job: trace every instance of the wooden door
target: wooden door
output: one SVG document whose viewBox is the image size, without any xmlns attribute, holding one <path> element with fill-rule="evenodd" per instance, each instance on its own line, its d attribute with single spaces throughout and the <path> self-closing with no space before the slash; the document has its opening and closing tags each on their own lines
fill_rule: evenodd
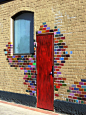
<svg viewBox="0 0 86 115">
<path fill-rule="evenodd" d="M 53 33 L 49 33 L 51 34 L 41 34 L 36 36 L 37 42 L 37 107 L 50 110 L 53 110 L 54 106 L 53 108 L 54 100 L 54 83 L 52 74 L 49 73 L 52 72 L 52 67 L 54 63 L 54 50 L 53 52 L 54 48 L 53 49 L 54 45 L 53 41 L 54 37 Z"/>
</svg>

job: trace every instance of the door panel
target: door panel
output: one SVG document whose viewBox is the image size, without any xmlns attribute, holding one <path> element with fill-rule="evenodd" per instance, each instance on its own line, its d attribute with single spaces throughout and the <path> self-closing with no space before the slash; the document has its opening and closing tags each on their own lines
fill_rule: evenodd
<svg viewBox="0 0 86 115">
<path fill-rule="evenodd" d="M 52 55 L 54 55 L 53 51 L 54 53 L 53 48 L 53 40 L 54 36 L 51 32 L 51 34 L 45 34 L 37 35 L 37 39 L 36 37 L 37 41 L 37 107 L 50 110 L 53 110 L 54 96 L 54 84 L 52 75 L 50 75 L 50 73 L 52 70 L 54 56 Z"/>
</svg>

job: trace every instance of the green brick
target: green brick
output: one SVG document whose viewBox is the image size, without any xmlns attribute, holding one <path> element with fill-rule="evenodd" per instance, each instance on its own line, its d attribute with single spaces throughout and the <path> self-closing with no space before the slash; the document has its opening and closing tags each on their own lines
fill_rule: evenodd
<svg viewBox="0 0 86 115">
<path fill-rule="evenodd" d="M 26 92 L 29 92 L 29 90 L 26 90 Z"/>
<path fill-rule="evenodd" d="M 34 55 L 31 55 L 31 57 L 34 57 Z"/>
<path fill-rule="evenodd" d="M 81 101 L 81 104 L 85 103 L 83 102 L 85 101 Z"/>
<path fill-rule="evenodd" d="M 31 72 L 31 70 L 28 70 L 28 72 Z"/>
<path fill-rule="evenodd" d="M 78 100 L 82 100 L 82 98 L 81 97 L 77 97 Z"/>
<path fill-rule="evenodd" d="M 71 90 L 67 90 L 67 92 L 71 92 Z"/>
<path fill-rule="evenodd" d="M 67 99 L 66 97 L 66 101 L 69 101 L 68 97 Z"/>
<path fill-rule="evenodd" d="M 57 26 L 54 26 L 54 28 L 57 28 Z"/>
<path fill-rule="evenodd" d="M 31 78 L 31 75 L 28 75 L 28 78 Z"/>
<path fill-rule="evenodd" d="M 63 42 L 63 40 L 59 40 L 59 42 Z"/>
<path fill-rule="evenodd" d="M 36 63 L 33 63 L 33 65 L 36 65 Z"/>
<path fill-rule="evenodd" d="M 65 54 L 65 52 L 62 53 Z"/>
<path fill-rule="evenodd" d="M 62 84 L 62 86 L 68 86 L 66 84 Z"/>
<path fill-rule="evenodd" d="M 47 22 L 43 22 L 43 25 L 47 24 L 45 23 Z"/>
<path fill-rule="evenodd" d="M 86 89 L 83 90 L 86 91 Z"/>
<path fill-rule="evenodd" d="M 54 86 L 54 91 L 56 87 L 57 86 Z"/>
<path fill-rule="evenodd" d="M 58 91 L 57 87 L 56 89 L 55 87 L 55 91 Z"/>
<path fill-rule="evenodd" d="M 57 43 L 57 45 L 61 45 L 61 43 Z"/>
<path fill-rule="evenodd" d="M 73 101 L 76 102 L 76 100 Z"/>
<path fill-rule="evenodd" d="M 60 63 L 55 63 L 53 64 L 58 66 L 59 64 Z"/>
<path fill-rule="evenodd" d="M 17 67 L 14 68 L 17 69 Z"/>
<path fill-rule="evenodd" d="M 60 83 L 64 83 L 64 81 L 60 81 Z"/>
<path fill-rule="evenodd" d="M 56 33 L 55 37 L 59 37 L 58 33 L 57 35 Z"/>
<path fill-rule="evenodd" d="M 8 58 L 5 59 L 8 60 Z"/>
</svg>

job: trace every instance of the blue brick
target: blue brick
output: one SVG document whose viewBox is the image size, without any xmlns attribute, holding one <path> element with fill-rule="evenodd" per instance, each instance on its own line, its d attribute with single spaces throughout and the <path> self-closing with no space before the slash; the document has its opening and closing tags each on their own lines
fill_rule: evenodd
<svg viewBox="0 0 86 115">
<path fill-rule="evenodd" d="M 86 97 L 86 95 L 83 96 Z"/>
<path fill-rule="evenodd" d="M 59 46 L 59 48 L 63 48 L 63 46 Z"/>
<path fill-rule="evenodd" d="M 81 79 L 82 82 L 86 82 L 86 79 Z"/>
<path fill-rule="evenodd" d="M 56 32 L 56 34 L 60 34 L 60 32 Z"/>
<path fill-rule="evenodd" d="M 28 65 L 29 68 L 31 68 L 31 65 Z"/>
<path fill-rule="evenodd" d="M 68 54 L 67 50 L 65 53 L 66 54 Z"/>
<path fill-rule="evenodd" d="M 5 51 L 5 54 L 7 54 L 7 51 Z"/>
<path fill-rule="evenodd" d="M 55 48 L 59 48 L 59 46 L 55 46 Z"/>
<path fill-rule="evenodd" d="M 30 83 L 31 83 L 31 81 L 27 81 Z"/>
<path fill-rule="evenodd" d="M 76 88 L 76 85 L 72 85 L 72 87 Z"/>
<path fill-rule="evenodd" d="M 57 51 L 57 49 L 54 49 L 54 51 Z"/>
<path fill-rule="evenodd" d="M 57 52 L 54 53 L 57 54 Z"/>
<path fill-rule="evenodd" d="M 78 103 L 78 100 L 76 100 L 76 103 Z"/>
<path fill-rule="evenodd" d="M 65 63 L 65 61 L 61 61 L 61 63 Z"/>
<path fill-rule="evenodd" d="M 81 86 L 81 88 L 86 88 L 86 86 Z"/>
<path fill-rule="evenodd" d="M 33 85 L 33 83 L 30 83 L 30 85 Z"/>
<path fill-rule="evenodd" d="M 34 61 L 35 60 L 31 60 L 32 64 Z"/>
<path fill-rule="evenodd" d="M 70 51 L 70 55 L 71 54 L 74 52 Z"/>
<path fill-rule="evenodd" d="M 57 61 L 54 61 L 55 64 Z"/>
<path fill-rule="evenodd" d="M 60 60 L 64 60 L 64 57 L 61 57 Z"/>
<path fill-rule="evenodd" d="M 79 90 L 79 88 L 74 88 L 74 90 Z"/>
<path fill-rule="evenodd" d="M 21 56 L 21 58 L 24 58 L 24 56 Z"/>
<path fill-rule="evenodd" d="M 60 29 L 58 29 L 58 32 L 60 32 Z"/>
</svg>

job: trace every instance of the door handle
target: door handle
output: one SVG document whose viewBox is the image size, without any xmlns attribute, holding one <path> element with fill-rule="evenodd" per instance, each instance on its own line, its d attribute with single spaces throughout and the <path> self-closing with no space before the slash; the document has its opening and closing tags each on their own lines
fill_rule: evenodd
<svg viewBox="0 0 86 115">
<path fill-rule="evenodd" d="M 52 72 L 49 73 L 53 75 L 51 76 L 54 77 L 54 66 L 52 66 Z"/>
</svg>

